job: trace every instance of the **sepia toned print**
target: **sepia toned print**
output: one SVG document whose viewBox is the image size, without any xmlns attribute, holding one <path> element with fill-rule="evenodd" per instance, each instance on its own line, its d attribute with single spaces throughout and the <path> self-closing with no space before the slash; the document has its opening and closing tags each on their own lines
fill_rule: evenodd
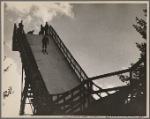
<svg viewBox="0 0 150 119">
<path fill-rule="evenodd" d="M 42 116 L 47 118 L 58 117 L 62 118 L 93 117 L 99 118 L 104 117 L 149 117 L 149 97 L 148 93 L 149 85 L 148 77 L 149 65 L 149 47 L 149 38 L 148 34 L 149 18 L 148 2 L 126 2 L 71 2 L 29 1 L 24 2 L 18 1 L 10 1 L 8 2 L 2 2 L 1 8 L 2 12 L 1 16 L 2 26 L 2 94 L 1 98 L 2 102 L 2 117 L 38 117 Z"/>
</svg>

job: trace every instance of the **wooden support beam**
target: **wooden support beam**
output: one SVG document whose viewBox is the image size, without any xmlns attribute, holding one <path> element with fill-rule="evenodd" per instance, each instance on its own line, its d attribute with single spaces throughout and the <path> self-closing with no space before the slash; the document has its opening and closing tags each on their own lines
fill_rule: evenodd
<svg viewBox="0 0 150 119">
<path fill-rule="evenodd" d="M 25 105 L 26 100 L 27 96 L 27 93 L 29 84 L 28 80 L 25 80 L 25 85 L 24 89 L 22 93 L 21 101 L 20 110 L 20 115 L 24 115 Z"/>
<path fill-rule="evenodd" d="M 22 98 L 23 86 L 23 77 L 24 79 L 23 74 L 23 63 L 22 65 L 22 76 L 21 89 L 21 96 Z"/>
</svg>

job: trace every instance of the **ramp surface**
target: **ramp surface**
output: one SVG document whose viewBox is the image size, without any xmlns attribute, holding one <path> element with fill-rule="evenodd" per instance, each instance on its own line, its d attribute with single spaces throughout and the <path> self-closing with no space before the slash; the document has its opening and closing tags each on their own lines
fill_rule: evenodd
<svg viewBox="0 0 150 119">
<path fill-rule="evenodd" d="M 80 82 L 78 78 L 67 62 L 65 58 L 62 53 L 61 53 L 54 40 L 49 36 L 49 44 L 47 48 L 47 50 L 48 54 L 44 54 L 42 51 L 42 41 L 43 35 L 37 35 L 27 34 L 26 36 L 32 51 L 37 64 L 44 81 L 47 88 L 50 94 L 56 94 L 65 92 L 70 90 L 80 84 Z"/>
</svg>

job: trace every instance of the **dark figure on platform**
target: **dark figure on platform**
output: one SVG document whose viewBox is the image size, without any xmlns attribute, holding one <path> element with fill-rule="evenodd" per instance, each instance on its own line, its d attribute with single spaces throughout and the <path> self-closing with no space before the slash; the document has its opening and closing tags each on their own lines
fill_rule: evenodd
<svg viewBox="0 0 150 119">
<path fill-rule="evenodd" d="M 47 44 L 49 44 L 49 39 L 47 35 L 45 35 L 42 40 L 42 50 L 43 52 L 47 52 Z"/>
<path fill-rule="evenodd" d="M 23 24 L 23 20 L 21 20 L 21 22 L 19 24 L 19 33 L 22 33 L 20 34 L 24 33 L 23 28 L 24 27 Z"/>
<path fill-rule="evenodd" d="M 48 35 L 48 23 L 46 21 L 45 30 L 45 35 Z"/>
<path fill-rule="evenodd" d="M 39 34 L 43 34 L 44 35 L 45 28 L 41 25 L 41 32 L 40 30 Z"/>
<path fill-rule="evenodd" d="M 28 34 L 33 34 L 34 30 L 30 31 L 29 30 Z"/>
</svg>

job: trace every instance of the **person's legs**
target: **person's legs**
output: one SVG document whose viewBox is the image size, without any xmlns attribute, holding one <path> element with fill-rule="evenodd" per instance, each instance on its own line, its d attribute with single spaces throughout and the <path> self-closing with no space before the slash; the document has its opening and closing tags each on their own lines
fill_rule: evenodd
<svg viewBox="0 0 150 119">
<path fill-rule="evenodd" d="M 44 43 L 42 43 L 42 51 L 44 51 Z"/>
<path fill-rule="evenodd" d="M 43 43 L 42 47 L 42 51 L 44 51 L 45 52 L 47 48 L 47 44 Z"/>
<path fill-rule="evenodd" d="M 48 35 L 48 28 L 45 28 L 45 35 Z"/>
<path fill-rule="evenodd" d="M 47 44 L 45 44 L 45 53 L 47 50 Z"/>
</svg>

